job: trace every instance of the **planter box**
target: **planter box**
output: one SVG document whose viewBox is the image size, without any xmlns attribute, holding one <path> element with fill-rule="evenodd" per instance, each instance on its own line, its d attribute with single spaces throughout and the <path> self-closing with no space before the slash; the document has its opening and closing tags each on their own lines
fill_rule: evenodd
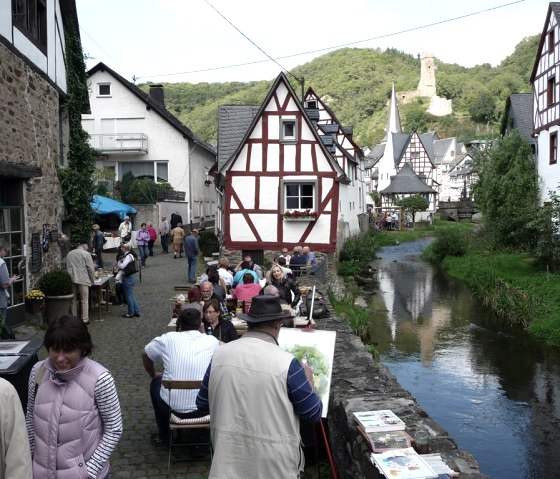
<svg viewBox="0 0 560 479">
<path fill-rule="evenodd" d="M 37 300 L 33 301 L 26 301 L 25 304 L 26 312 L 32 314 L 36 314 L 40 313 L 43 309 L 44 305 L 44 300 Z"/>
<path fill-rule="evenodd" d="M 45 319 L 48 324 L 55 319 L 62 316 L 66 315 L 71 314 L 71 308 L 73 297 L 72 293 L 71 295 L 59 296 L 46 296 L 45 301 Z"/>
<path fill-rule="evenodd" d="M 300 218 L 294 217 L 284 217 L 285 222 L 286 221 L 301 222 L 307 222 L 316 221 L 317 219 L 318 218 L 312 217 L 298 217 Z"/>
</svg>

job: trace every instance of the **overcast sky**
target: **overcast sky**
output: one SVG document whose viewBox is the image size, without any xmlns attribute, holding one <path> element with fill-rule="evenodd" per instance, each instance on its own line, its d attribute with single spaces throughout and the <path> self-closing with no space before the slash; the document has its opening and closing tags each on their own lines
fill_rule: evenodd
<svg viewBox="0 0 560 479">
<path fill-rule="evenodd" d="M 414 55 L 430 51 L 440 60 L 468 67 L 483 63 L 498 64 L 509 55 L 523 38 L 542 32 L 549 2 L 541 0 L 424 0 L 284 0 L 280 1 L 260 0 L 76 0 L 84 52 L 93 57 L 86 63 L 89 69 L 101 60 L 129 80 L 167 82 L 213 82 L 267 80 L 275 78 L 282 69 L 289 69 L 344 46 L 359 48 L 394 48 Z M 277 60 L 279 65 L 268 59 L 267 55 Z"/>
</svg>

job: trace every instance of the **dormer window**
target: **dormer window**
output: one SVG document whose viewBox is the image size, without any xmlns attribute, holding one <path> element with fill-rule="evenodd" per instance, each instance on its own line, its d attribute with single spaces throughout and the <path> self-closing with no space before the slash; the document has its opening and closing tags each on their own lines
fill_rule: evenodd
<svg viewBox="0 0 560 479">
<path fill-rule="evenodd" d="M 316 109 L 318 108 L 317 101 L 315 100 L 308 100 L 306 104 L 306 108 L 311 109 Z"/>
<path fill-rule="evenodd" d="M 297 124 L 295 119 L 281 119 L 280 124 L 280 141 L 286 143 L 293 143 L 297 142 Z"/>
<path fill-rule="evenodd" d="M 98 96 L 102 97 L 106 97 L 111 96 L 111 84 L 109 83 L 98 83 Z"/>
</svg>

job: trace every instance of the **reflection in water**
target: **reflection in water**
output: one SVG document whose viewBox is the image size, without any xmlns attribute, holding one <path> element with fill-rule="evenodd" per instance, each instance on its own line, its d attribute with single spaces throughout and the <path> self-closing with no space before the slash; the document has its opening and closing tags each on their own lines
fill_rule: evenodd
<svg viewBox="0 0 560 479">
<path fill-rule="evenodd" d="M 482 472 L 493 478 L 547 478 L 560 477 L 560 358 L 558 351 L 538 344 L 522 331 L 508 327 L 496 319 L 476 301 L 468 289 L 437 272 L 429 265 L 411 258 L 401 258 L 396 261 L 382 261 L 378 268 L 379 292 L 384 308 L 375 303 L 370 335 L 374 340 L 383 361 L 396 376 L 401 384 L 417 398 L 419 403 L 456 441 L 461 449 L 471 452 L 479 462 Z"/>
</svg>

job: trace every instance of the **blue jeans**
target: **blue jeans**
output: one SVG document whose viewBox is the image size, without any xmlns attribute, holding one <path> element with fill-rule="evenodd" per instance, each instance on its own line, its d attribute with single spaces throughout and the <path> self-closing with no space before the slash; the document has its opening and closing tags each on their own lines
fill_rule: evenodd
<svg viewBox="0 0 560 479">
<path fill-rule="evenodd" d="M 147 256 L 148 257 L 149 252 L 148 245 L 138 245 L 139 253 L 140 253 L 141 263 L 142 266 L 145 266 Z"/>
<path fill-rule="evenodd" d="M 125 277 L 122 279 L 124 294 L 128 308 L 128 315 L 140 314 L 140 309 L 137 301 L 134 296 L 134 286 L 136 283 L 136 274 L 132 274 L 132 275 Z"/>
<path fill-rule="evenodd" d="M 196 281 L 197 259 L 199 258 L 196 256 L 192 257 L 188 255 L 188 282 L 193 283 L 197 282 Z"/>
</svg>

